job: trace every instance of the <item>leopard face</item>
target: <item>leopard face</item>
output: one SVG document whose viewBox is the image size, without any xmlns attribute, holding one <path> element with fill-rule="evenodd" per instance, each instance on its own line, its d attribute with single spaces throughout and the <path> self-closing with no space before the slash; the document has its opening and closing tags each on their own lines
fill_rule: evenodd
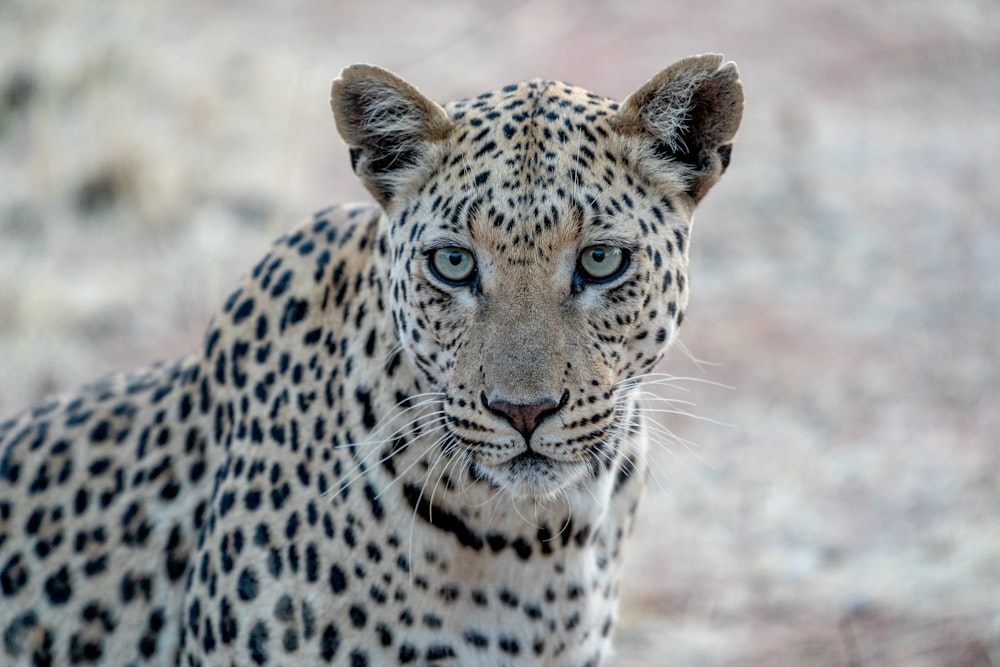
<svg viewBox="0 0 1000 667">
<path fill-rule="evenodd" d="M 350 71 L 333 95 L 343 134 L 354 147 L 355 165 L 391 218 L 390 305 L 399 341 L 443 403 L 441 447 L 459 455 L 462 471 L 517 496 L 549 497 L 610 467 L 631 427 L 628 397 L 638 378 L 654 366 L 677 333 L 687 301 L 687 249 L 693 208 L 726 167 L 738 98 L 734 72 L 714 61 L 652 81 L 622 104 L 565 84 L 534 80 L 440 108 L 406 85 L 376 70 L 366 70 L 364 82 L 352 82 Z M 700 95 L 714 98 L 719 118 L 695 101 Z M 375 138 L 350 125 L 352 114 L 367 128 L 380 127 Z"/>
</svg>

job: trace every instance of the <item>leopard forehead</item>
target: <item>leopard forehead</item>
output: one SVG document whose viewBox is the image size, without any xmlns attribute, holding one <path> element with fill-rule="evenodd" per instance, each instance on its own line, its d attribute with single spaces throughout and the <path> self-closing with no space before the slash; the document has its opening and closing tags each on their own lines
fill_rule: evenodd
<svg viewBox="0 0 1000 667">
<path fill-rule="evenodd" d="M 421 192 L 410 200 L 403 215 L 397 217 L 397 229 L 405 228 L 411 216 L 424 222 L 396 238 L 440 244 L 470 240 L 508 264 L 532 268 L 564 248 L 611 241 L 638 247 L 642 236 L 661 233 L 685 222 L 685 202 L 673 201 L 676 193 L 669 183 L 653 182 L 636 162 L 633 147 L 615 129 L 616 101 L 559 81 L 531 80 L 446 105 L 453 126 L 438 167 Z"/>
<path fill-rule="evenodd" d="M 619 106 L 617 102 L 580 88 L 555 81 L 532 80 L 507 86 L 472 98 L 451 103 L 445 107 L 456 128 L 459 143 L 469 140 L 468 146 L 475 149 L 474 157 L 487 156 L 499 146 L 505 145 L 532 153 L 532 159 L 523 166 L 534 167 L 541 182 L 552 182 L 563 175 L 543 171 L 543 165 L 564 154 L 583 138 L 595 145 L 599 138 L 607 138 L 611 135 L 610 119 Z M 597 155 L 590 155 L 587 159 L 593 161 Z"/>
</svg>

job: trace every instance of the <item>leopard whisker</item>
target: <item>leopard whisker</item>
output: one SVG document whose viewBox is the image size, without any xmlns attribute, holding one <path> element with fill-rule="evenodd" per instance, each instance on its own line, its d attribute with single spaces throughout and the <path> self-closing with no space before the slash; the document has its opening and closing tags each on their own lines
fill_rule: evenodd
<svg viewBox="0 0 1000 667">
<path fill-rule="evenodd" d="M 381 451 L 378 446 L 374 446 L 357 462 L 355 466 L 342 477 L 338 485 L 339 488 L 349 487 L 359 479 L 367 475 L 368 470 L 365 466 Z M 424 429 L 423 435 L 431 435 L 447 427 L 446 418 L 443 412 L 429 414 L 429 424 L 440 423 L 434 427 Z M 402 435 L 403 431 L 399 431 L 380 441 L 370 441 L 369 445 L 385 445 L 389 444 Z M 394 456 L 396 452 L 391 451 L 383 453 L 382 457 L 370 464 L 369 468 L 378 466 Z"/>
<path fill-rule="evenodd" d="M 413 461 L 400 473 L 393 477 L 378 493 L 376 497 L 380 496 L 389 490 L 395 483 L 401 479 L 422 460 L 420 457 L 415 457 Z M 433 442 L 428 449 L 433 449 L 438 447 L 441 443 L 446 442 L 450 435 L 446 432 Z M 443 424 L 427 432 L 430 434 L 444 429 L 446 425 Z"/>
</svg>

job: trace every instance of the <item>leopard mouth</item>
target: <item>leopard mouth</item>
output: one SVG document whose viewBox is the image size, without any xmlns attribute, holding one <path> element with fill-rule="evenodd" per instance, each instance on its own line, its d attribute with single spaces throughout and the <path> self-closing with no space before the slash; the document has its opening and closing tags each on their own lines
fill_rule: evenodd
<svg viewBox="0 0 1000 667">
<path fill-rule="evenodd" d="M 515 456 L 506 462 L 507 465 L 514 466 L 549 465 L 552 463 L 560 463 L 549 457 L 529 449 Z"/>
<path fill-rule="evenodd" d="M 472 459 L 471 467 L 474 478 L 484 481 L 495 487 L 502 489 L 517 497 L 550 498 L 577 482 L 588 472 L 589 466 L 580 462 L 570 462 L 560 461 L 528 449 L 500 463 L 484 463 Z"/>
</svg>

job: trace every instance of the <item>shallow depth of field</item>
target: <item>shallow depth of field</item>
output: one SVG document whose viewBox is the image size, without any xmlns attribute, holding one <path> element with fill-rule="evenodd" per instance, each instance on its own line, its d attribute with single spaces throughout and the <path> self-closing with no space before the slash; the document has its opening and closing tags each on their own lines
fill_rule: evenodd
<svg viewBox="0 0 1000 667">
<path fill-rule="evenodd" d="M 621 99 L 658 70 L 684 55 L 716 50 L 739 62 L 747 95 L 746 113 L 729 172 L 699 209 L 692 251 L 692 298 L 681 340 L 661 369 L 679 378 L 654 389 L 673 402 L 649 401 L 649 415 L 663 424 L 647 497 L 628 553 L 616 666 L 912 665 L 977 667 L 1000 664 L 1000 187 L 1000 7 L 992 0 L 684 2 L 569 0 L 408 3 L 372 2 L 217 3 L 8 0 L 0 3 L 0 419 L 53 392 L 63 391 L 104 374 L 193 350 L 211 313 L 274 237 L 326 203 L 364 198 L 328 112 L 329 81 L 348 63 L 370 62 L 392 69 L 441 102 L 533 77 L 560 79 Z"/>
</svg>

